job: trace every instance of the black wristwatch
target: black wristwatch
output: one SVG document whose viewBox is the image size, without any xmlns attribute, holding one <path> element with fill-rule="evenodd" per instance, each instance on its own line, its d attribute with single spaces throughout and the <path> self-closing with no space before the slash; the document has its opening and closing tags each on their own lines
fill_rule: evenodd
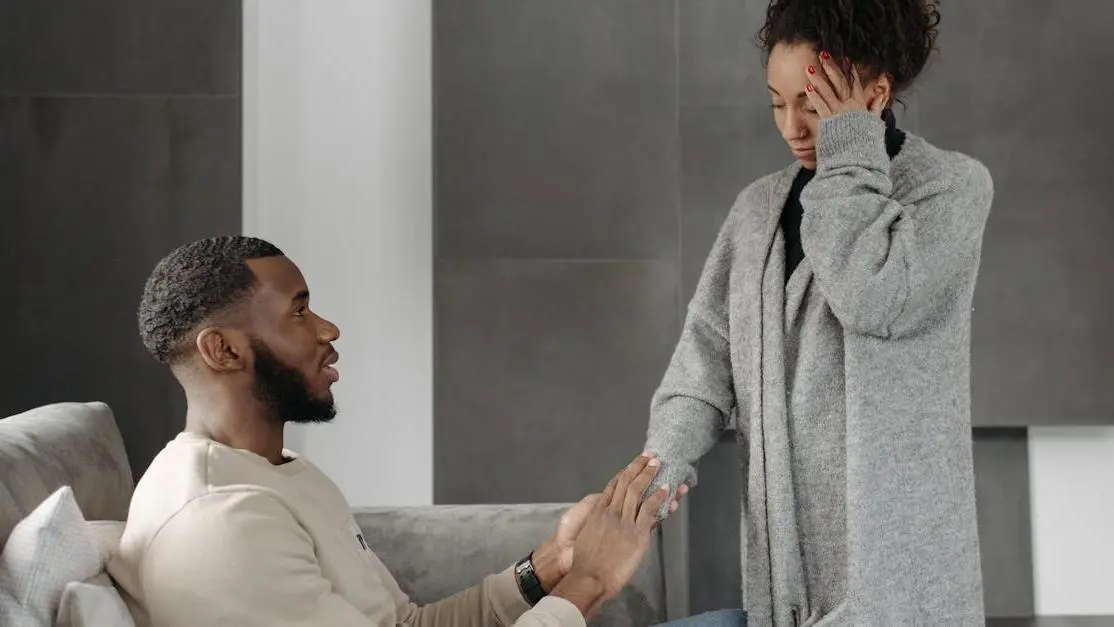
<svg viewBox="0 0 1114 627">
<path fill-rule="evenodd" d="M 537 576 L 532 563 L 532 553 L 516 564 L 514 569 L 520 590 L 527 602 L 532 606 L 536 605 L 545 595 L 545 592 Z"/>
</svg>

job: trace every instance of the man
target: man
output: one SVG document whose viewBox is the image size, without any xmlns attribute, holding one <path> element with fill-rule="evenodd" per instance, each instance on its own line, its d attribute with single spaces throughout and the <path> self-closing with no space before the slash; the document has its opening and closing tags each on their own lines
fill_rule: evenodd
<svg viewBox="0 0 1114 627">
<path fill-rule="evenodd" d="M 524 560 L 443 601 L 420 608 L 410 601 L 365 542 L 339 489 L 320 470 L 282 445 L 285 422 L 329 422 L 335 415 L 331 386 L 338 381 L 337 327 L 310 310 L 308 288 L 298 268 L 277 247 L 259 239 L 237 236 L 205 239 L 177 249 L 159 263 L 146 283 L 138 314 L 141 338 L 152 355 L 170 368 L 186 393 L 186 429 L 160 452 L 136 487 L 117 563 L 120 584 L 160 627 L 195 625 L 353 627 L 408 625 L 579 626 L 627 583 L 643 557 L 667 489 L 642 497 L 657 471 L 658 461 L 641 455 L 611 481 L 601 495 L 590 496 L 566 513 L 555 534 Z"/>
</svg>

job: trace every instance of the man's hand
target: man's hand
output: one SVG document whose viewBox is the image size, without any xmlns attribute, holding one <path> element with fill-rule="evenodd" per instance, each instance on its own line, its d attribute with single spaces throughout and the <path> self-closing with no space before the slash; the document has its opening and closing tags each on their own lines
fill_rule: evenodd
<svg viewBox="0 0 1114 627">
<path fill-rule="evenodd" d="M 549 594 L 569 572 L 573 563 L 575 542 L 600 494 L 593 494 L 587 496 L 561 516 L 556 532 L 534 552 L 531 560 L 536 574 L 545 593 Z"/>
<path fill-rule="evenodd" d="M 667 485 L 643 499 L 644 494 L 660 467 L 659 460 L 641 454 L 611 481 L 599 497 L 590 501 L 582 527 L 574 543 L 575 558 L 568 574 L 553 591 L 554 596 L 562 596 L 577 605 L 585 616 L 589 616 L 605 601 L 615 596 L 626 584 L 639 565 L 648 547 L 653 530 L 657 527 L 656 513 L 669 493 Z"/>
<path fill-rule="evenodd" d="M 595 503 L 602 495 L 597 493 L 586 496 L 563 515 L 554 534 L 534 552 L 532 560 L 535 571 L 544 590 L 547 594 L 569 573 L 574 561 L 576 539 L 583 528 Z M 675 497 L 669 506 L 669 514 L 676 512 L 689 489 L 688 484 L 682 484 L 675 493 Z M 647 452 L 643 456 L 654 457 L 653 453 Z"/>
</svg>

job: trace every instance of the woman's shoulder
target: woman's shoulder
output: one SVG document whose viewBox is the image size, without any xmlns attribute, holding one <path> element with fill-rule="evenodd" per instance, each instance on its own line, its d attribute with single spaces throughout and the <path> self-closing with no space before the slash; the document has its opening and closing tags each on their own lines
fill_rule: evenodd
<svg viewBox="0 0 1114 627">
<path fill-rule="evenodd" d="M 892 177 L 910 192 L 918 188 L 931 188 L 938 191 L 949 191 L 980 195 L 993 193 L 993 178 L 987 166 L 981 161 L 972 155 L 938 146 L 917 135 L 907 134 L 905 145 L 893 162 Z"/>
<path fill-rule="evenodd" d="M 787 194 L 794 178 L 801 168 L 800 164 L 796 162 L 788 166 L 768 174 L 750 183 L 737 195 L 731 211 L 732 214 L 743 213 L 754 213 L 763 214 L 767 212 L 776 196 Z"/>
</svg>

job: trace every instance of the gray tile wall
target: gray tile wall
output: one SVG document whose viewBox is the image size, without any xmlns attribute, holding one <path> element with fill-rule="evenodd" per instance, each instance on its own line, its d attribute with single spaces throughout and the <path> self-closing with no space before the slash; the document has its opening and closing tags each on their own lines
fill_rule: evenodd
<svg viewBox="0 0 1114 627">
<path fill-rule="evenodd" d="M 135 310 L 147 274 L 160 257 L 183 242 L 214 234 L 239 232 L 241 226 L 240 167 L 240 3 L 221 0 L 115 0 L 97 3 L 58 3 L 12 0 L 0 3 L 0 205 L 4 222 L 0 232 L 0 261 L 10 293 L 0 319 L 9 336 L 0 395 L 0 416 L 41 404 L 66 400 L 104 400 L 116 411 L 137 479 L 159 448 L 182 426 L 184 401 L 169 375 L 147 356 L 138 339 Z"/>
<path fill-rule="evenodd" d="M 436 198 L 435 385 L 435 501 L 442 503 L 572 500 L 601 486 L 641 445 L 650 395 L 659 380 L 707 251 L 734 198 L 747 182 L 789 163 L 768 108 L 764 72 L 752 40 L 763 18 L 766 0 L 576 0 L 550 1 L 435 1 Z M 1114 234 L 1113 179 L 1107 175 L 1114 143 L 1099 107 L 1110 100 L 1111 82 L 1096 79 L 1114 60 L 1100 48 L 1114 31 L 1114 11 L 1099 2 L 992 1 L 944 4 L 940 57 L 897 113 L 903 128 L 985 160 L 999 189 L 987 235 L 974 321 L 974 421 L 978 426 L 1020 428 L 976 430 L 974 443 L 988 614 L 1001 616 L 1030 614 L 1033 606 L 1025 425 L 1114 423 L 1114 389 L 1101 378 L 1114 367 L 1114 335 L 1106 324 L 1114 305 L 1100 281 L 1114 270 L 1114 249 L 1104 244 Z M 738 606 L 738 452 L 725 440 L 703 462 L 702 484 L 665 531 L 685 538 L 691 611 Z"/>
<path fill-rule="evenodd" d="M 1108 383 L 1114 369 L 1114 290 L 1108 289 L 1114 270 L 1114 176 L 1114 127 L 1103 103 L 1114 97 L 1114 82 L 1093 78 L 1114 72 L 1114 56 L 1108 48 L 1114 33 L 1114 4 L 1073 0 L 1051 3 L 1038 0 L 982 0 L 946 3 L 939 56 L 918 93 L 920 130 L 942 145 L 979 155 L 995 176 L 996 198 L 986 237 L 980 283 L 975 300 L 973 348 L 973 409 L 977 425 L 1012 426 L 1114 424 L 1114 387 Z M 1080 85 L 1081 93 L 1073 96 L 1070 86 Z"/>
<path fill-rule="evenodd" d="M 437 503 L 574 500 L 603 485 L 641 447 L 649 396 L 660 378 L 679 329 L 680 253 L 677 162 L 675 9 L 673 0 L 584 0 L 557 2 L 488 1 L 434 3 L 436 138 L 435 234 L 435 499 Z"/>
</svg>

